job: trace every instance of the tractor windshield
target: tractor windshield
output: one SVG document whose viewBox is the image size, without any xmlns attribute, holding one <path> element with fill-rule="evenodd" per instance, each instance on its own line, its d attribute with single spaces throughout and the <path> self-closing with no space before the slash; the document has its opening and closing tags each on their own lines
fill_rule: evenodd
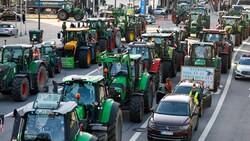
<svg viewBox="0 0 250 141">
<path fill-rule="evenodd" d="M 197 14 L 192 14 L 191 17 L 191 21 L 197 21 L 199 17 L 199 15 Z"/>
<path fill-rule="evenodd" d="M 225 21 L 226 25 L 233 26 L 235 21 L 235 19 L 231 18 L 227 18 L 229 19 L 225 19 Z"/>
<path fill-rule="evenodd" d="M 48 112 L 40 113 L 30 113 L 27 115 L 27 119 L 26 124 L 24 128 L 24 140 L 27 141 L 41 140 L 48 139 L 52 141 L 61 141 L 65 140 L 65 136 L 64 138 L 65 133 L 64 121 L 64 116 L 60 114 L 54 113 L 48 113 L 49 111 Z"/>
<path fill-rule="evenodd" d="M 68 31 L 66 35 L 66 36 L 67 41 L 78 41 L 80 39 L 84 39 L 82 36 L 82 32 L 81 31 L 75 32 L 77 31 Z"/>
<path fill-rule="evenodd" d="M 22 49 L 4 49 L 3 52 L 3 58 L 2 62 L 4 63 L 5 62 L 12 62 L 16 60 L 22 59 Z"/>
<path fill-rule="evenodd" d="M 42 47 L 41 50 L 41 56 L 43 57 L 47 57 L 47 55 L 49 55 L 53 54 L 53 48 L 51 47 Z"/>
<path fill-rule="evenodd" d="M 127 74 L 127 65 L 126 64 L 122 64 L 119 62 L 115 62 L 111 63 L 111 74 L 112 76 L 116 76 L 119 72 L 126 72 Z"/>
<path fill-rule="evenodd" d="M 142 55 L 141 60 L 148 59 L 150 57 L 149 54 L 149 49 L 146 47 L 132 47 L 130 51 L 130 54 L 141 54 Z"/>
<path fill-rule="evenodd" d="M 67 4 L 63 4 L 62 7 L 62 9 L 65 9 L 70 10 L 72 7 L 72 5 L 68 3 Z"/>
<path fill-rule="evenodd" d="M 194 9 L 193 11 L 198 13 L 202 13 L 200 14 L 204 15 L 206 14 L 206 10 L 205 9 L 197 8 L 198 9 Z"/>
<path fill-rule="evenodd" d="M 221 39 L 221 35 L 219 34 L 206 34 L 205 37 L 204 41 L 207 42 L 219 42 Z"/>
<path fill-rule="evenodd" d="M 95 88 L 92 84 L 84 83 L 86 84 L 80 83 L 72 83 L 67 85 L 66 84 L 64 91 L 65 97 L 65 101 L 75 101 L 79 103 L 83 105 L 89 105 L 93 103 L 94 101 L 95 103 Z M 77 95 L 79 92 L 80 96 L 79 102 L 78 101 L 76 97 L 76 93 Z"/>
<path fill-rule="evenodd" d="M 212 58 L 212 51 L 210 46 L 206 46 L 198 45 L 200 46 L 196 46 L 193 53 L 195 54 L 196 58 L 208 59 Z"/>
</svg>

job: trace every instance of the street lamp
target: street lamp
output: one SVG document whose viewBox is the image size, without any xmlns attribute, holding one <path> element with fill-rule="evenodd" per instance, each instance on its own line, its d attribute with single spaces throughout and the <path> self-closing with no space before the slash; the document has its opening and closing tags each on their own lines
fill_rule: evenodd
<svg viewBox="0 0 250 141">
<path fill-rule="evenodd" d="M 40 0 L 38 0 L 38 30 L 40 30 Z"/>
<path fill-rule="evenodd" d="M 26 21 L 27 17 L 26 19 L 27 15 L 27 0 L 25 0 L 25 35 L 27 35 L 26 26 L 26 25 L 27 19 Z"/>
<path fill-rule="evenodd" d="M 20 1 L 20 36 L 22 36 L 22 20 L 23 22 L 22 15 L 22 5 L 23 1 L 21 0 Z"/>
</svg>

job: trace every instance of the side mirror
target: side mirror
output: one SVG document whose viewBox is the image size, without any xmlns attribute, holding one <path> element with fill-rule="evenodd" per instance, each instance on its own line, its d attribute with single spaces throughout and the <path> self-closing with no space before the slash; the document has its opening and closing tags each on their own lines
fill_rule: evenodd
<svg viewBox="0 0 250 141">
<path fill-rule="evenodd" d="M 57 38 L 60 39 L 61 37 L 61 33 L 59 31 L 57 34 Z"/>
<path fill-rule="evenodd" d="M 155 109 L 154 108 L 150 108 L 150 112 L 152 112 L 153 113 Z"/>
<path fill-rule="evenodd" d="M 49 87 L 48 86 L 44 86 L 43 88 L 43 92 L 47 93 L 49 91 Z"/>
<path fill-rule="evenodd" d="M 240 63 L 237 61 L 234 62 L 236 65 Z"/>
</svg>

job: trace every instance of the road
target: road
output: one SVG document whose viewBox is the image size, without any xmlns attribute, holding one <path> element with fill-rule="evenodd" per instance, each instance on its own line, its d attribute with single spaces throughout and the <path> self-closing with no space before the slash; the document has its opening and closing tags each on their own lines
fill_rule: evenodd
<svg viewBox="0 0 250 141">
<path fill-rule="evenodd" d="M 249 83 L 248 81 L 236 80 L 233 78 L 229 77 L 233 71 L 232 69 L 229 74 L 222 74 L 221 82 L 221 86 L 218 91 L 213 94 L 213 98 L 212 107 L 206 110 L 202 118 L 200 118 L 199 129 L 193 135 L 193 141 L 202 140 L 210 141 L 223 140 L 249 140 L 249 122 L 250 110 L 249 102 L 250 98 Z M 11 136 L 13 123 L 13 118 L 9 117 L 13 109 L 17 109 L 22 110 L 23 106 L 29 102 L 33 101 L 37 97 L 33 95 L 29 97 L 27 101 L 23 102 L 15 102 L 7 95 L 0 94 L 0 113 L 4 114 L 8 118 L 6 118 L 4 127 L 4 131 L 0 133 L 0 137 L 1 141 L 9 141 Z M 141 123 L 133 123 L 129 121 L 128 115 L 128 111 L 123 111 L 123 141 L 132 141 L 136 140 L 141 141 L 147 140 L 145 127 L 146 127 L 147 120 L 151 113 L 145 115 Z M 97 65 L 93 64 L 90 68 L 86 69 L 81 69 L 77 68 L 73 69 L 63 69 L 61 73 L 56 75 L 54 79 L 49 79 L 48 85 L 51 85 L 52 80 L 59 82 L 66 76 L 71 74 L 92 75 L 101 75 L 103 70 L 98 69 Z M 61 28 L 62 21 L 58 22 L 57 20 L 50 19 L 41 19 L 41 27 L 45 32 L 44 36 L 44 40 L 56 40 L 56 34 Z M 4 39 L 8 39 L 7 44 L 14 43 L 29 43 L 28 35 L 25 35 L 17 38 L 13 37 L 0 37 L 0 44 L 4 43 Z M 147 28 L 149 32 L 154 32 L 158 26 L 165 27 L 169 27 L 174 26 L 170 20 L 165 21 L 160 18 L 155 24 L 151 25 Z M 219 105 L 220 109 L 219 113 L 213 125 L 211 124 L 209 125 L 213 128 L 206 128 L 208 123 L 212 123 L 214 122 L 209 122 L 214 112 L 218 108 L 217 104 L 221 102 L 222 93 L 227 90 L 226 96 L 224 102 L 222 106 Z M 250 41 L 245 41 L 244 44 L 239 51 L 236 57 L 236 61 L 238 59 L 240 54 L 249 50 Z M 37 28 L 37 20 L 28 20 L 27 30 Z M 215 28 L 218 18 L 215 14 L 211 13 L 211 27 Z M 174 86 L 179 82 L 180 78 L 179 72 L 176 77 L 171 79 Z M 191 42 L 198 39 L 188 38 L 189 42 Z M 223 89 L 226 87 L 226 83 L 228 83 L 229 89 Z M 204 131 L 207 131 L 208 134 L 205 134 Z M 179 26 L 183 26 L 181 23 Z M 235 50 L 238 48 L 236 46 Z"/>
</svg>

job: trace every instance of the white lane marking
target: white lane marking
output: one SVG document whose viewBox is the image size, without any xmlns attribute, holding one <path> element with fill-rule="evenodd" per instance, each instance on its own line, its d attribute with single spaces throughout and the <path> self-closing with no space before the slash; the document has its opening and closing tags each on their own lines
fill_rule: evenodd
<svg viewBox="0 0 250 141">
<path fill-rule="evenodd" d="M 99 68 L 94 70 L 87 74 L 85 75 L 90 75 L 97 71 L 99 71 L 102 67 L 102 66 Z M 5 118 L 10 116 L 13 115 L 13 112 L 11 112 L 5 115 L 4 116 Z M 25 105 L 17 109 L 17 111 L 22 111 L 20 110 L 24 109 Z M 61 88 L 57 89 L 60 91 L 63 89 Z"/>
<path fill-rule="evenodd" d="M 250 95 L 249 93 L 249 97 L 250 99 Z"/>
<path fill-rule="evenodd" d="M 250 91 L 250 87 L 248 90 Z"/>
<path fill-rule="evenodd" d="M 142 132 L 136 132 L 130 139 L 129 141 L 136 141 L 139 136 L 140 136 Z M 149 116 L 149 118 L 142 124 L 140 128 L 146 128 L 147 126 L 148 121 L 151 116 Z"/>
<path fill-rule="evenodd" d="M 198 141 L 205 141 L 205 140 L 211 129 L 218 115 L 223 104 L 228 92 L 230 84 L 232 79 L 233 73 L 233 67 L 231 67 L 229 75 L 227 79 L 225 87 L 217 105 L 214 111 L 212 116 L 207 124 Z M 244 44 L 250 40 L 250 38 L 248 38 L 247 41 L 242 44 L 233 55 L 232 60 L 235 60 L 237 54 L 240 49 L 242 48 Z"/>
</svg>

